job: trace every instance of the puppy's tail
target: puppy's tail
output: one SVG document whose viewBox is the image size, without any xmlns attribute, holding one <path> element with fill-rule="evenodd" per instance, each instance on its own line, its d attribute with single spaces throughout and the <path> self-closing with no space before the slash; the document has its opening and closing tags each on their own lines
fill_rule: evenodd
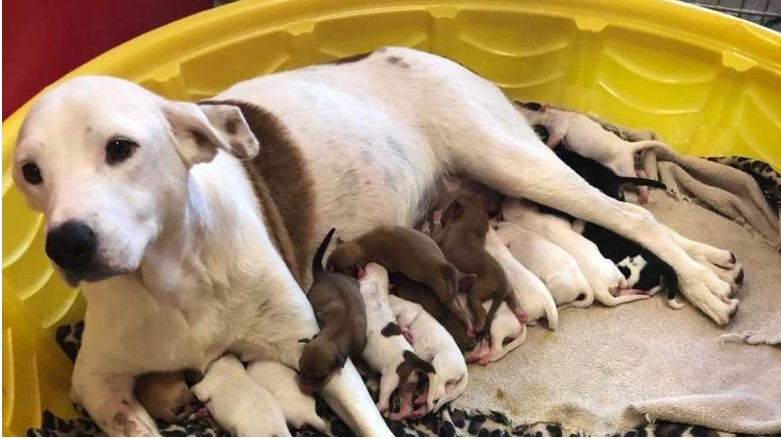
<svg viewBox="0 0 781 439">
<path fill-rule="evenodd" d="M 444 405 L 454 400 L 464 392 L 467 386 L 468 382 L 468 374 L 465 370 L 460 379 L 455 384 L 450 393 L 447 393 L 446 386 L 447 383 L 441 383 L 442 388 L 442 393 L 444 396 L 440 398 L 434 406 L 432 412 L 436 412 L 440 410 Z"/>
<path fill-rule="evenodd" d="M 671 149 L 669 146 L 662 142 L 657 140 L 642 140 L 644 141 L 630 142 L 630 149 L 633 155 L 646 149 L 652 148 L 656 148 L 670 151 Z"/>
<path fill-rule="evenodd" d="M 426 406 L 429 411 L 433 410 L 435 398 L 439 395 L 438 382 L 438 378 L 436 373 L 428 373 L 428 388 Z"/>
<path fill-rule="evenodd" d="M 313 280 L 317 281 L 325 272 L 322 261 L 326 250 L 331 241 L 332 237 L 335 232 L 335 228 L 331 228 L 319 246 L 314 256 L 312 264 L 312 270 Z"/>
<path fill-rule="evenodd" d="M 621 185 L 644 186 L 657 188 L 665 190 L 667 189 L 666 185 L 656 180 L 646 178 L 628 177 L 619 177 Z"/>
<path fill-rule="evenodd" d="M 551 330 L 556 330 L 558 323 L 558 309 L 552 295 L 546 286 L 540 293 L 543 297 L 544 303 L 544 308 L 548 325 Z"/>
</svg>

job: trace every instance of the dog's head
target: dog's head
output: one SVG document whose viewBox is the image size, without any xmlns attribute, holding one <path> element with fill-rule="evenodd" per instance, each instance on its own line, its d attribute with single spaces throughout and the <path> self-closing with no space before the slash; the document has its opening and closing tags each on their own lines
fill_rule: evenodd
<svg viewBox="0 0 781 439">
<path fill-rule="evenodd" d="M 47 228 L 46 252 L 70 284 L 75 285 L 82 281 L 97 281 L 116 275 L 135 271 L 140 265 L 147 248 L 168 228 L 181 228 L 187 204 L 197 204 L 190 179 L 190 169 L 200 163 L 210 162 L 222 150 L 244 159 L 254 157 L 259 147 L 238 107 L 223 105 L 200 105 L 166 100 L 130 82 L 110 77 L 79 77 L 47 91 L 34 103 L 20 130 L 13 157 L 13 178 L 31 208 L 44 214 Z"/>
<path fill-rule="evenodd" d="M 354 241 L 345 241 L 337 236 L 337 246 L 329 256 L 325 267 L 330 271 L 347 275 L 356 278 L 361 277 L 365 263 L 363 259 L 363 251 L 360 245 Z"/>
<path fill-rule="evenodd" d="M 335 344 L 321 338 L 314 337 L 311 341 L 306 339 L 298 340 L 306 344 L 299 361 L 300 378 L 299 379 L 300 387 L 306 392 L 311 393 L 322 389 L 338 370 L 344 367 L 347 357 L 341 352 Z"/>
</svg>

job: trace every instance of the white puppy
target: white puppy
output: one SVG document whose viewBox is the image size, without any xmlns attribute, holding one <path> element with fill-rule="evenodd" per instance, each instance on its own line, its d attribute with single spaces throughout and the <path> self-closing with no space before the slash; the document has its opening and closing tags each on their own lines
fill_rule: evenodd
<svg viewBox="0 0 781 439">
<path fill-rule="evenodd" d="M 430 378 L 428 394 L 422 396 L 416 403 L 426 402 L 427 411 L 438 411 L 442 406 L 458 397 L 466 388 L 468 380 L 467 367 L 460 349 L 446 329 L 440 324 L 419 305 L 394 296 L 389 296 L 390 304 L 399 325 L 403 328 L 408 328 L 413 338 L 413 346 L 418 356 L 424 360 L 429 361 L 436 371 Z"/>
<path fill-rule="evenodd" d="M 418 372 L 428 374 L 430 383 L 434 381 L 435 368 L 430 364 L 417 356 L 413 348 L 404 336 L 389 302 L 389 282 L 387 269 L 375 263 L 368 263 L 365 268 L 365 275 L 360 281 L 360 289 L 366 307 L 367 329 L 367 342 L 363 357 L 371 368 L 381 374 L 380 389 L 377 406 L 380 413 L 388 410 L 392 393 L 401 386 L 400 397 L 402 401 L 402 410 L 392 418 L 398 419 L 408 416 L 422 416 L 422 412 L 412 413 L 411 408 L 412 394 L 418 379 Z"/>
<path fill-rule="evenodd" d="M 613 262 L 603 257 L 596 246 L 581 235 L 573 230 L 571 224 L 565 219 L 554 215 L 542 213 L 535 207 L 524 203 L 520 200 L 507 198 L 503 203 L 502 210 L 504 219 L 538 233 L 557 244 L 573 256 L 592 287 L 596 300 L 607 306 L 613 306 L 637 300 L 648 299 L 647 295 L 639 294 L 621 295 L 621 291 L 627 288 L 626 279 Z M 614 297 L 613 292 L 617 293 L 619 297 Z"/>
<path fill-rule="evenodd" d="M 243 365 L 234 355 L 225 355 L 210 365 L 204 377 L 192 390 L 205 405 L 219 424 L 233 435 L 244 437 L 291 436 L 286 424 L 284 415 L 279 405 L 270 392 L 251 379 Z"/>
<path fill-rule="evenodd" d="M 347 240 L 381 225 L 413 226 L 429 212 L 438 183 L 446 173 L 467 175 L 508 196 L 527 198 L 606 228 L 641 244 L 676 269 L 682 294 L 718 324 L 726 325 L 738 308 L 730 284 L 718 277 L 737 265 L 729 251 L 708 249 L 673 233 L 640 207 L 612 200 L 587 184 L 540 141 L 532 128 L 495 85 L 451 60 L 407 48 L 385 48 L 337 62 L 252 78 L 197 104 L 166 99 L 126 80 L 107 77 L 77 77 L 45 90 L 31 107 L 17 136 L 11 175 L 31 208 L 44 215 L 47 254 L 63 277 L 83 292 L 87 304 L 83 345 L 73 371 L 72 396 L 109 435 L 157 435 L 155 423 L 133 395 L 134 377 L 151 371 L 202 369 L 225 351 L 237 352 L 243 361 L 277 361 L 296 369 L 302 346 L 297 340 L 314 336 L 319 327 L 304 293 L 312 279 L 308 267 L 321 236 L 335 226 Z M 351 362 L 322 391 L 323 397 L 358 435 L 391 434 Z M 686 251 L 718 266 L 700 265 Z"/>
<path fill-rule="evenodd" d="M 314 397 L 303 392 L 299 386 L 296 371 L 277 362 L 258 361 L 251 364 L 247 369 L 247 373 L 253 380 L 271 393 L 280 407 L 287 423 L 295 428 L 299 429 L 307 425 L 321 432 L 327 433 L 328 431 L 325 421 L 316 414 Z"/>
<path fill-rule="evenodd" d="M 558 323 L 558 310 L 551 294 L 543 282 L 517 260 L 513 256 L 492 227 L 489 227 L 486 236 L 485 250 L 497 260 L 504 270 L 522 309 L 526 314 L 528 324 L 534 325 L 540 318 L 545 318 L 550 329 L 556 330 Z M 508 318 L 509 307 L 500 306 L 490 329 L 492 343 L 485 341 L 481 342 L 468 356 L 468 361 L 476 361 L 482 365 L 501 359 L 509 352 L 521 345 L 526 339 L 526 325 L 519 322 L 511 323 Z M 511 340 L 508 344 L 502 345 L 507 338 Z M 488 301 L 482 306 L 489 306 Z"/>
<path fill-rule="evenodd" d="M 549 136 L 546 143 L 552 149 L 563 141 L 567 148 L 580 155 L 595 160 L 614 171 L 617 175 L 625 177 L 646 177 L 644 173 L 635 171 L 634 155 L 642 150 L 650 148 L 657 148 L 670 149 L 667 145 L 660 141 L 652 140 L 629 142 L 606 130 L 599 123 L 580 113 L 554 109 L 534 103 L 530 103 L 518 108 L 531 125 L 542 125 L 548 130 Z M 647 202 L 648 191 L 647 187 L 639 187 L 641 203 Z"/>
<path fill-rule="evenodd" d="M 562 248 L 539 234 L 526 229 L 517 224 L 507 221 L 503 221 L 491 224 L 498 236 L 509 249 L 514 257 L 544 282 L 560 309 L 570 306 L 579 307 L 587 307 L 591 305 L 594 299 L 593 291 L 575 259 Z"/>
<path fill-rule="evenodd" d="M 528 324 L 534 324 L 540 319 L 545 318 L 549 328 L 555 330 L 558 325 L 558 311 L 554 300 L 549 290 L 542 281 L 513 257 L 508 248 L 504 245 L 494 229 L 489 227 L 486 236 L 485 250 L 502 266 L 523 310 L 527 314 Z"/>
</svg>

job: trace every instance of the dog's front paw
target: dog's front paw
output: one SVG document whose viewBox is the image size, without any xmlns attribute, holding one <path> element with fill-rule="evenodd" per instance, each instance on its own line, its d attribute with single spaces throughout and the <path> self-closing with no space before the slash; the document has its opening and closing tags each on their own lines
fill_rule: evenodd
<svg viewBox="0 0 781 439">
<path fill-rule="evenodd" d="M 688 300 L 707 315 L 719 325 L 723 326 L 729 323 L 731 319 L 737 312 L 739 301 L 731 298 L 733 294 L 733 289 L 730 284 L 721 280 L 713 271 L 703 267 L 698 268 L 691 277 L 681 276 L 680 281 L 681 290 Z"/>
</svg>

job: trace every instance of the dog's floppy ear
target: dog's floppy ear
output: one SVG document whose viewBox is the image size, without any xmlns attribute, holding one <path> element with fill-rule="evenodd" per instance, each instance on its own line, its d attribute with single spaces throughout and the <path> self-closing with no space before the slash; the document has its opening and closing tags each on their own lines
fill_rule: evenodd
<svg viewBox="0 0 781 439">
<path fill-rule="evenodd" d="M 256 156 L 259 148 L 258 141 L 251 132 L 240 110 L 236 107 L 228 105 L 198 105 L 190 103 L 166 101 L 163 105 L 162 111 L 176 140 L 176 149 L 185 164 L 189 167 L 199 163 L 209 162 L 216 156 L 218 149 L 226 151 L 240 159 L 249 159 Z"/>
</svg>

